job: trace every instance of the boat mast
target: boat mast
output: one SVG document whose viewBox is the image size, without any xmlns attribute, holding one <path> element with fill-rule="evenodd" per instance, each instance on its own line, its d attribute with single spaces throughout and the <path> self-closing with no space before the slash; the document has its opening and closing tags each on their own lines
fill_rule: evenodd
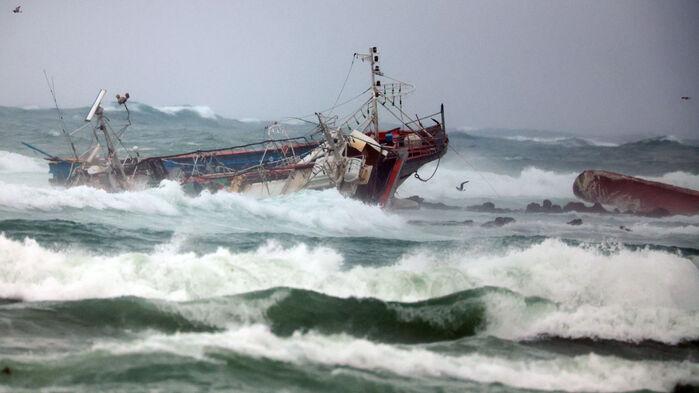
<svg viewBox="0 0 699 393">
<path fill-rule="evenodd" d="M 104 110 L 99 104 L 95 112 L 98 117 L 98 128 L 103 132 L 105 140 L 107 144 L 107 150 L 108 154 L 107 156 L 109 164 L 116 170 L 118 176 L 120 181 L 126 181 L 126 175 L 122 165 L 117 154 L 116 148 L 113 142 L 107 127 L 104 117 Z"/>
<path fill-rule="evenodd" d="M 378 105 L 378 98 L 380 95 L 379 89 L 380 85 L 380 81 L 376 80 L 376 76 L 383 76 L 378 63 L 379 60 L 377 47 L 371 47 L 369 50 L 369 54 L 356 54 L 362 61 L 369 60 L 371 75 L 371 85 L 372 94 L 370 106 L 371 114 L 371 121 L 374 127 L 374 139 L 379 142 L 379 128 Z"/>
</svg>

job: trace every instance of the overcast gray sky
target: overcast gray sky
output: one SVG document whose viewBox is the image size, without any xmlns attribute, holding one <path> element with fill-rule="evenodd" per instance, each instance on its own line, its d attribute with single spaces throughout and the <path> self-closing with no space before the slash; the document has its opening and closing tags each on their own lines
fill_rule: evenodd
<svg viewBox="0 0 699 393">
<path fill-rule="evenodd" d="M 128 90 L 134 99 L 154 106 L 187 104 L 207 106 L 223 116 L 267 119 L 306 114 L 332 105 L 354 54 L 376 44 L 382 52 L 382 67 L 387 74 L 416 83 L 418 90 L 409 100 L 412 112 L 433 112 L 444 101 L 449 126 L 525 128 L 548 129 L 589 135 L 612 134 L 670 134 L 695 137 L 699 136 L 699 1 L 195 1 L 74 1 L 0 0 L 0 106 L 48 106 L 51 102 L 41 69 L 45 69 L 54 77 L 61 106 L 87 106 L 102 86 L 112 95 Z M 349 96 L 367 86 L 368 74 L 363 67 L 356 66 L 345 95 Z M 23 5 L 23 14 L 10 13 L 16 4 Z M 681 101 L 680 96 L 693 96 L 691 101 Z"/>
</svg>

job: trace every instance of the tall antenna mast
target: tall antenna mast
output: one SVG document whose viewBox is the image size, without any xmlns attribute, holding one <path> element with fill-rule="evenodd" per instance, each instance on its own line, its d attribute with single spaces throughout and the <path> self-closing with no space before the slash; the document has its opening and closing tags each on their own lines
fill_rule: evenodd
<svg viewBox="0 0 699 393">
<path fill-rule="evenodd" d="M 76 160 L 80 159 L 79 158 L 75 146 L 69 134 L 67 133 L 62 113 L 59 108 L 57 101 L 53 84 L 49 80 L 48 76 L 45 70 L 43 70 L 48 87 L 52 96 L 56 111 L 57 111 L 61 125 L 62 132 L 68 140 L 70 144 Z"/>
<path fill-rule="evenodd" d="M 369 54 L 355 54 L 363 61 L 369 59 L 371 75 L 371 87 L 372 95 L 370 107 L 372 112 L 371 115 L 371 121 L 374 126 L 374 136 L 375 140 L 379 141 L 379 128 L 378 105 L 378 98 L 380 95 L 379 88 L 381 84 L 380 80 L 376 80 L 376 76 L 383 76 L 383 75 L 378 64 L 379 61 L 378 50 L 376 46 L 369 48 Z"/>
</svg>

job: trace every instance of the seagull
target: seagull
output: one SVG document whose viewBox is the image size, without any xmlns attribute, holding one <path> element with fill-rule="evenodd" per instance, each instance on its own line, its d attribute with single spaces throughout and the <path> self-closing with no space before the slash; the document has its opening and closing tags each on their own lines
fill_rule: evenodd
<svg viewBox="0 0 699 393">
<path fill-rule="evenodd" d="M 12 12 L 16 14 L 18 13 L 22 13 L 21 8 L 21 7 L 19 4 L 17 7 L 16 5 L 16 9 L 15 7 Z"/>
<path fill-rule="evenodd" d="M 464 191 L 464 188 L 465 184 L 469 183 L 469 181 L 465 181 L 460 184 L 460 185 L 455 188 L 460 191 Z"/>
<path fill-rule="evenodd" d="M 692 98 L 687 96 L 683 96 L 682 95 L 681 100 L 689 100 Z"/>
</svg>

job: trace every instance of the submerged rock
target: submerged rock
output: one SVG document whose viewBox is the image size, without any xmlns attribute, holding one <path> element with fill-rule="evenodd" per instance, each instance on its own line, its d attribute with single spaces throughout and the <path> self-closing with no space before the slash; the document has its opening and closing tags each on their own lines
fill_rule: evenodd
<svg viewBox="0 0 699 393">
<path fill-rule="evenodd" d="M 409 199 L 393 198 L 391 201 L 390 208 L 393 209 L 419 209 L 421 205 L 417 202 L 413 200 Z"/>
<path fill-rule="evenodd" d="M 415 220 L 411 220 L 407 222 L 410 224 L 424 225 L 443 226 L 470 226 L 474 224 L 474 220 L 468 220 L 458 221 L 454 220 L 442 221 L 435 221 Z"/>
<path fill-rule="evenodd" d="M 670 216 L 672 215 L 672 213 L 666 209 L 658 207 L 648 212 L 639 213 L 638 215 L 645 216 L 645 217 L 660 218 Z"/>
<path fill-rule="evenodd" d="M 533 202 L 527 205 L 525 212 L 528 213 L 559 213 L 564 212 L 560 205 L 553 204 L 549 199 L 544 199 L 542 205 L 540 205 L 537 203 Z"/>
<path fill-rule="evenodd" d="M 447 205 L 441 202 L 428 202 L 423 198 L 417 195 L 413 195 L 405 199 L 416 202 L 419 206 L 431 209 L 446 210 L 461 210 L 461 207 Z"/>
<path fill-rule="evenodd" d="M 466 210 L 475 212 L 496 213 L 507 213 L 512 212 L 512 210 L 503 208 L 497 208 L 493 202 L 485 202 L 480 205 L 476 205 L 466 206 Z"/>
<path fill-rule="evenodd" d="M 517 221 L 514 218 L 510 217 L 496 217 L 495 220 L 487 222 L 481 225 L 481 226 L 486 228 L 497 227 L 501 227 L 508 224 L 512 223 Z"/>
<path fill-rule="evenodd" d="M 525 213 L 536 213 L 541 212 L 541 206 L 537 203 L 534 202 L 530 203 L 526 206 Z"/>
<path fill-rule="evenodd" d="M 568 202 L 563 208 L 563 212 L 569 212 L 573 211 L 576 212 L 593 213 L 597 213 L 601 214 L 610 213 L 599 203 L 595 203 L 591 206 L 588 206 L 581 202 Z"/>
</svg>

